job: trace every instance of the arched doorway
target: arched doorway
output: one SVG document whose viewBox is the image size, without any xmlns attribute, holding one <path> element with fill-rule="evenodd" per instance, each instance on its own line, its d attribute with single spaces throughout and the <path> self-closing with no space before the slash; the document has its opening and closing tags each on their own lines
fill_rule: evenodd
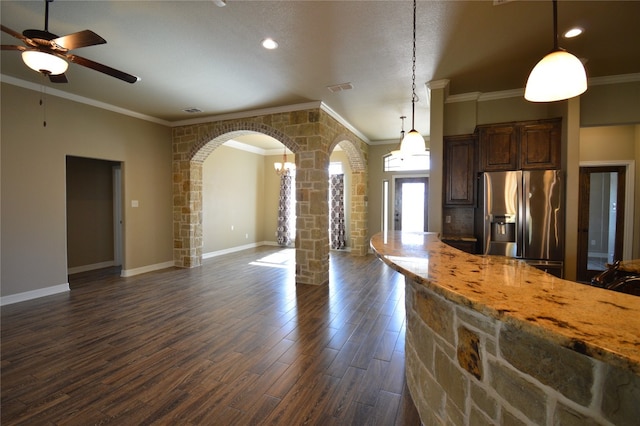
<svg viewBox="0 0 640 426">
<path fill-rule="evenodd" d="M 356 255 L 368 252 L 366 203 L 367 195 L 366 168 L 366 144 L 350 133 L 330 115 L 320 109 L 310 109 L 283 113 L 277 113 L 245 118 L 182 126 L 173 128 L 174 262 L 177 267 L 196 267 L 202 263 L 202 163 L 212 151 L 232 138 L 252 132 L 263 133 L 281 142 L 295 154 L 296 162 L 296 283 L 318 285 L 327 284 L 329 279 L 328 201 L 328 175 L 329 153 L 339 143 L 348 152 L 354 173 L 353 193 L 352 236 Z"/>
</svg>

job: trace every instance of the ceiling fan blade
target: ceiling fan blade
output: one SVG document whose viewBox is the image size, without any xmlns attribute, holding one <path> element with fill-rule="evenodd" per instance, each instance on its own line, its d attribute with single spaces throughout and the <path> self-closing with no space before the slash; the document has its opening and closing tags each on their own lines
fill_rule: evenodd
<svg viewBox="0 0 640 426">
<path fill-rule="evenodd" d="M 12 50 L 23 51 L 27 50 L 27 48 L 23 46 L 9 45 L 0 45 L 1 49 L 0 50 Z"/>
<path fill-rule="evenodd" d="M 25 42 L 27 42 L 28 38 L 21 34 L 3 25 L 0 25 L 0 30 L 12 36 Z"/>
<path fill-rule="evenodd" d="M 113 68 L 96 62 L 73 54 L 69 54 L 65 56 L 72 62 L 92 69 L 122 80 L 131 84 L 137 82 L 139 78 L 130 74 L 117 70 Z"/>
<path fill-rule="evenodd" d="M 53 75 L 49 74 L 49 80 L 53 83 L 67 83 L 68 81 L 65 74 L 61 74 Z"/>
<path fill-rule="evenodd" d="M 70 50 L 94 45 L 105 44 L 107 41 L 97 34 L 90 30 L 84 30 L 82 31 L 59 37 L 51 41 L 53 41 L 57 45 L 65 49 Z"/>
</svg>

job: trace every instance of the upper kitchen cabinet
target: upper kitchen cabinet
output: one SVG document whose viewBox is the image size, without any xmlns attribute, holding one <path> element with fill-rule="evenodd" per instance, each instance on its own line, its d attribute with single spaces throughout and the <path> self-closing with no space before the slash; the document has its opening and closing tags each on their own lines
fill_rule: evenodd
<svg viewBox="0 0 640 426">
<path fill-rule="evenodd" d="M 561 131 L 561 118 L 548 121 L 521 125 L 519 130 L 520 142 L 520 168 L 524 170 L 541 169 L 560 169 Z"/>
<path fill-rule="evenodd" d="M 545 169 L 561 169 L 560 155 L 561 128 L 562 118 L 553 119 L 486 125 L 478 126 L 480 159 L 479 172 L 490 171 L 526 170 Z"/>
<path fill-rule="evenodd" d="M 476 153 L 476 137 L 474 134 L 466 135 L 448 136 L 444 137 L 444 168 L 443 172 L 444 198 L 444 206 L 475 206 L 475 175 Z"/>
<path fill-rule="evenodd" d="M 518 135 L 516 127 L 512 124 L 496 125 L 479 126 L 477 129 L 480 143 L 480 171 L 503 171 L 516 170 L 518 165 Z"/>
</svg>

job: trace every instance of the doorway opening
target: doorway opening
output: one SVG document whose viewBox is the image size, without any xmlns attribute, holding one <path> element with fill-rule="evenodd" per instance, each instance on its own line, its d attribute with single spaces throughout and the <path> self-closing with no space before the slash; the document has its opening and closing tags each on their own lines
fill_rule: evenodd
<svg viewBox="0 0 640 426">
<path fill-rule="evenodd" d="M 624 238 L 626 233 L 632 233 L 629 229 L 625 230 L 625 216 L 627 192 L 627 167 L 620 165 L 580 167 L 579 177 L 578 238 L 577 281 L 588 282 L 597 274 L 607 269 L 607 265 L 617 260 L 623 260 L 625 243 Z"/>
<path fill-rule="evenodd" d="M 72 289 L 85 282 L 91 282 L 97 275 L 101 278 L 108 276 L 118 277 L 121 272 L 123 261 L 122 166 L 120 162 L 70 156 L 66 156 L 66 201 L 67 265 L 69 284 Z"/>
<path fill-rule="evenodd" d="M 418 232 L 426 232 L 428 225 L 428 194 L 429 190 L 428 177 L 396 177 L 394 180 L 394 199 L 393 226 L 395 231 Z"/>
</svg>

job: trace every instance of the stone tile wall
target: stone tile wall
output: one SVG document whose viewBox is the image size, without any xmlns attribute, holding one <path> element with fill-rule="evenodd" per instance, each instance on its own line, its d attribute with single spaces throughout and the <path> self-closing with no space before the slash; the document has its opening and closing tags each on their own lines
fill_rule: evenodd
<svg viewBox="0 0 640 426">
<path fill-rule="evenodd" d="M 640 377 L 626 370 L 611 366 L 500 321 L 448 301 L 411 279 L 406 279 L 406 302 L 407 320 L 406 343 L 406 370 L 408 385 L 424 426 L 445 424 L 478 426 L 489 425 L 634 425 L 640 418 Z"/>
<path fill-rule="evenodd" d="M 173 176 L 174 262 L 177 267 L 195 267 L 200 265 L 202 260 L 202 163 L 212 151 L 232 138 L 249 133 L 263 133 L 280 141 L 296 155 L 296 281 L 303 284 L 327 284 L 329 277 L 328 199 L 328 169 L 330 153 L 338 143 L 347 153 L 353 172 L 351 227 L 352 253 L 365 255 L 368 248 L 366 240 L 367 230 L 366 204 L 367 198 L 366 170 L 368 149 L 366 144 L 321 108 L 270 114 L 253 117 L 181 126 L 173 129 Z"/>
</svg>

